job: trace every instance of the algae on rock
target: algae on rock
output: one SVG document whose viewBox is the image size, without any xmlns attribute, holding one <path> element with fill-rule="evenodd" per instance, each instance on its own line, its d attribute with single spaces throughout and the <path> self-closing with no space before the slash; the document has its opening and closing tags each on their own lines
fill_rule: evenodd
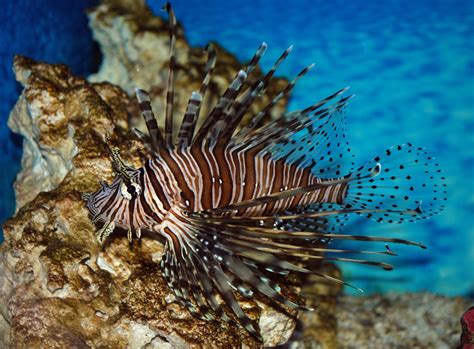
<svg viewBox="0 0 474 349">
<path fill-rule="evenodd" d="M 244 330 L 235 326 L 199 320 L 193 317 L 175 301 L 160 272 L 159 266 L 163 245 L 157 237 L 145 233 L 142 239 L 130 245 L 124 232 L 117 231 L 104 246 L 100 246 L 94 235 L 95 230 L 80 194 L 97 189 L 99 179 L 112 181 L 114 174 L 105 143 L 118 147 L 124 160 L 135 167 L 141 167 L 148 155 L 142 143 L 135 139 L 130 131 L 131 126 L 139 123 L 139 112 L 134 98 L 128 95 L 135 85 L 151 89 L 157 116 L 161 115 L 162 105 L 158 102 L 164 89 L 161 70 L 168 64 L 167 30 L 161 19 L 154 17 L 143 7 L 139 12 L 128 14 L 115 5 L 103 4 L 90 12 L 91 23 L 105 56 L 101 71 L 88 80 L 74 76 L 66 66 L 41 63 L 18 55 L 14 62 L 15 75 L 24 89 L 9 119 L 10 128 L 24 137 L 24 151 L 21 171 L 15 184 L 17 199 L 17 214 L 4 225 L 5 240 L 0 248 L 0 297 L 2 346 L 20 348 L 86 348 L 90 347 L 171 348 L 257 348 L 262 346 Z M 193 89 L 200 84 L 205 59 L 198 50 L 190 48 L 181 36 L 178 44 L 177 117 Z M 260 319 L 265 345 L 274 345 L 286 341 L 294 329 L 295 321 L 251 300 L 241 303 L 255 320 Z M 220 62 L 216 71 L 209 99 L 215 101 L 240 65 L 238 61 L 220 48 Z M 113 61 L 107 52 L 114 54 L 117 42 L 101 40 L 100 36 L 115 38 L 117 30 L 130 35 L 120 44 L 138 47 L 134 63 L 143 69 L 139 72 L 124 65 L 124 61 Z M 265 326 L 273 319 L 279 322 L 278 326 Z M 263 98 L 256 103 L 261 108 L 267 99 Z M 152 43 L 155 50 L 145 52 Z M 181 63 L 189 65 L 189 69 L 182 68 Z"/>
</svg>

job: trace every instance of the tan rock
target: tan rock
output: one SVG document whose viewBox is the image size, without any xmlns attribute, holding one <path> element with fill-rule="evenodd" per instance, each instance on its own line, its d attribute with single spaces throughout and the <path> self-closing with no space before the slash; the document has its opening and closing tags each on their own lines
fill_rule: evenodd
<svg viewBox="0 0 474 349">
<path fill-rule="evenodd" d="M 95 228 L 91 223 L 79 193 L 97 188 L 97 178 L 110 179 L 114 176 L 101 136 L 106 134 L 112 144 L 119 146 L 127 162 L 139 165 L 144 154 L 139 142 L 126 140 L 126 105 L 129 100 L 118 87 L 108 84 L 91 85 L 82 79 L 81 84 L 60 86 L 52 81 L 52 74 L 59 74 L 67 81 L 77 81 L 65 67 L 47 65 L 17 56 L 14 64 L 18 74 L 29 78 L 23 82 L 29 99 L 22 97 L 19 103 L 25 104 L 24 112 L 29 110 L 30 104 L 39 104 L 45 101 L 40 91 L 47 84 L 51 97 L 48 101 L 62 101 L 55 106 L 67 111 L 62 114 L 61 122 L 47 122 L 50 115 L 60 115 L 46 104 L 39 109 L 52 111 L 36 123 L 46 126 L 30 139 L 38 150 L 42 141 L 53 145 L 67 143 L 73 145 L 76 150 L 70 158 L 63 156 L 70 165 L 63 179 L 59 178 L 43 189 L 38 187 L 42 192 L 21 208 L 15 217 L 4 225 L 5 240 L 2 246 L 2 291 L 1 295 L 2 313 L 11 326 L 9 339 L 11 347 L 24 348 L 107 347 L 112 348 L 139 345 L 150 345 L 157 336 L 171 345 L 185 348 L 202 346 L 219 347 L 224 343 L 237 348 L 244 342 L 250 347 L 259 347 L 258 343 L 242 330 L 196 320 L 175 302 L 167 304 L 165 300 L 170 291 L 162 277 L 156 261 L 163 248 L 160 242 L 148 236 L 130 246 L 125 236 L 119 233 L 101 248 L 94 235 Z M 24 177 L 34 176 L 29 168 L 23 168 Z M 68 126 L 73 132 L 62 132 L 53 126 L 61 128 Z M 28 119 L 29 115 L 13 114 L 13 118 Z M 29 185 L 25 180 L 21 185 Z"/>
<path fill-rule="evenodd" d="M 107 81 L 118 85 L 130 95 L 134 94 L 134 88 L 139 87 L 149 91 L 155 113 L 162 117 L 158 124 L 164 127 L 165 94 L 169 57 L 169 39 L 166 21 L 154 15 L 140 2 L 131 7 L 127 7 L 115 2 L 107 2 L 89 13 L 89 24 L 95 40 L 99 42 L 103 56 L 99 72 L 90 76 L 89 81 Z M 202 49 L 192 48 L 186 40 L 182 28 L 178 22 L 176 49 L 177 64 L 175 78 L 176 82 L 175 95 L 176 102 L 175 115 L 175 129 L 181 123 L 187 103 L 192 91 L 198 91 L 204 75 L 204 69 L 207 58 Z M 218 99 L 243 65 L 232 54 L 215 43 L 217 53 L 217 60 L 214 77 L 209 86 L 210 93 L 204 99 L 201 115 L 205 115 Z M 263 96 L 250 108 L 250 112 L 244 118 L 244 122 L 278 94 L 286 85 L 286 79 L 274 78 Z M 272 117 L 279 115 L 287 104 L 287 100 L 283 98 L 273 112 Z M 137 112 L 132 115 L 132 124 L 145 131 L 141 118 L 136 118 Z M 261 73 L 258 68 L 256 74 L 250 75 L 248 80 L 251 85 Z M 137 105 L 132 105 L 132 109 L 137 111 Z"/>
<path fill-rule="evenodd" d="M 124 161 L 139 168 L 147 156 L 142 144 L 130 135 L 130 112 L 135 113 L 134 102 L 120 87 L 100 80 L 108 78 L 128 91 L 138 82 L 148 82 L 143 87 L 163 91 L 160 69 L 165 69 L 167 54 L 162 54 L 167 37 L 162 19 L 133 13 L 124 23 L 125 14 L 103 5 L 90 14 L 93 28 L 101 26 L 102 34 L 115 40 L 115 30 L 128 31 L 124 45 L 137 45 L 137 52 L 129 54 L 144 62 L 140 66 L 147 67 L 147 73 L 127 69 L 125 61 L 113 61 L 106 52 L 113 53 L 115 43 L 101 42 L 106 57 L 100 73 L 91 78 L 94 84 L 73 75 L 66 66 L 41 63 L 19 56 L 15 58 L 14 67 L 16 76 L 24 89 L 9 119 L 9 126 L 24 137 L 23 167 L 15 184 L 18 213 L 4 225 L 5 240 L 0 248 L 0 347 L 31 348 L 260 348 L 261 344 L 240 328 L 195 319 L 177 303 L 161 275 L 158 265 L 164 247 L 156 236 L 145 235 L 130 246 L 124 232 L 117 232 L 104 246 L 100 246 L 94 235 L 95 231 L 79 193 L 98 189 L 98 179 L 111 181 L 114 176 L 105 145 L 105 139 L 110 145 L 119 147 Z M 294 328 L 295 319 L 276 312 L 263 303 L 245 301 L 243 305 L 252 318 L 260 322 L 266 345 L 275 345 L 288 340 Z M 204 59 L 181 38 L 178 47 L 183 64 L 190 65 L 190 69 L 179 68 L 177 81 L 179 116 L 190 92 L 201 82 Z M 214 100 L 231 78 L 239 63 L 222 49 L 221 62 L 218 66 L 210 100 Z M 164 107 L 156 102 L 157 115 Z M 266 100 L 262 99 L 256 103 L 261 107 Z M 163 96 L 155 92 L 157 102 Z M 149 42 L 157 45 L 152 51 Z"/>
<path fill-rule="evenodd" d="M 338 324 L 337 339 L 339 348 L 347 349 L 358 348 L 406 348 L 441 349 L 456 348 L 460 343 L 461 328 L 460 323 L 461 314 L 469 307 L 469 300 L 460 297 L 454 298 L 435 295 L 427 293 L 414 293 L 412 294 L 398 294 L 376 295 L 365 297 L 342 297 L 338 303 L 336 315 Z"/>
</svg>

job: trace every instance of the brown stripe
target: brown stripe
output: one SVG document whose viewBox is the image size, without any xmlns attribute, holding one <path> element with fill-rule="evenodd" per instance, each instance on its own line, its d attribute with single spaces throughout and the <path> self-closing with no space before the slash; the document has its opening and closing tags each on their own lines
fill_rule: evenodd
<svg viewBox="0 0 474 349">
<path fill-rule="evenodd" d="M 151 168 L 150 163 L 153 160 L 148 160 L 145 164 L 144 168 L 149 178 L 153 188 L 154 193 L 156 193 L 156 195 L 167 211 L 171 208 L 170 205 L 162 188 L 157 177 L 154 172 L 153 168 Z"/>
<path fill-rule="evenodd" d="M 143 192 L 142 193 L 139 198 L 142 206 L 145 212 L 148 216 L 152 217 L 154 221 L 158 224 L 162 221 L 160 217 L 153 211 L 147 201 L 145 196 Z M 146 190 L 145 185 L 145 180 L 144 178 L 145 172 L 144 168 L 140 169 L 140 181 L 145 190 Z M 153 198 L 153 195 L 150 195 L 151 198 Z"/>
<path fill-rule="evenodd" d="M 200 199 L 202 206 L 204 210 L 212 208 L 212 188 L 210 166 L 207 161 L 203 154 L 200 146 L 192 146 L 191 149 L 191 153 L 199 167 L 199 172 L 201 176 L 203 184 L 201 198 L 197 198 L 198 200 Z"/>
<path fill-rule="evenodd" d="M 184 172 L 183 172 L 167 150 L 164 150 L 160 152 L 162 159 L 167 165 L 173 174 L 180 190 L 182 191 L 181 195 L 182 199 L 187 200 L 194 202 L 194 193 L 187 184 L 189 179 L 186 176 Z"/>
</svg>

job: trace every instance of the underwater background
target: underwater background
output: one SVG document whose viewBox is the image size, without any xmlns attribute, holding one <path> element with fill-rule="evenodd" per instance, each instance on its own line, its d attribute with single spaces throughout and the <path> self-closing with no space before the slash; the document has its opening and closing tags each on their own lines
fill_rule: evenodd
<svg viewBox="0 0 474 349">
<path fill-rule="evenodd" d="M 245 62 L 250 59 L 261 41 L 267 42 L 268 50 L 262 61 L 263 69 L 268 70 L 276 59 L 291 43 L 294 47 L 293 52 L 279 70 L 277 75 L 292 78 L 305 66 L 313 62 L 316 68 L 298 84 L 292 95 L 288 110 L 301 109 L 345 86 L 351 86 L 351 92 L 358 95 L 349 103 L 347 132 L 357 164 L 361 164 L 392 145 L 408 142 L 425 147 L 437 158 L 446 175 L 449 192 L 447 206 L 443 213 L 432 220 L 392 227 L 358 220 L 353 232 L 402 237 L 423 242 L 429 250 L 391 246 L 400 256 L 390 261 L 397 267 L 394 271 L 387 272 L 363 266 L 341 265 L 346 279 L 367 292 L 408 291 L 428 291 L 450 295 L 474 295 L 474 1 L 296 1 L 290 2 L 281 0 L 224 2 L 216 0 L 204 1 L 176 1 L 172 2 L 178 19 L 183 25 L 190 45 L 203 47 L 208 41 L 216 41 Z M 21 139 L 10 132 L 6 124 L 9 112 L 21 92 L 11 70 L 13 54 L 21 54 L 47 62 L 68 64 L 76 74 L 86 76 L 98 70 L 100 54 L 88 28 L 84 11 L 97 1 L 30 1 L 2 2 L 0 45 L 2 91 L 0 95 L 0 183 L 3 189 L 0 204 L 0 224 L 14 213 L 14 194 L 12 185 L 21 161 Z M 155 14 L 161 14 L 162 1 L 148 1 Z"/>
</svg>

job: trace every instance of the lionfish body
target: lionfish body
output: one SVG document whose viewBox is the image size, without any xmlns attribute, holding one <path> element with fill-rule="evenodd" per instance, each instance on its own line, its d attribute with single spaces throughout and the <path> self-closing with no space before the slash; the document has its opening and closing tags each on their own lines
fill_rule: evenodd
<svg viewBox="0 0 474 349">
<path fill-rule="evenodd" d="M 245 126 L 239 128 L 240 122 L 254 100 L 264 92 L 276 69 L 291 51 L 291 47 L 285 51 L 266 75 L 253 84 L 247 84 L 247 77 L 254 70 L 266 48 L 265 44 L 261 45 L 246 68 L 238 73 L 200 128 L 195 132 L 202 101 L 211 77 L 216 57 L 212 46 L 207 46 L 208 62 L 201 89 L 192 93 L 180 130 L 174 140 L 172 127 L 173 109 L 174 51 L 176 22 L 171 6 L 166 4 L 170 19 L 171 54 L 168 82 L 165 134 L 160 131 L 151 109 L 149 97 L 145 91 L 137 89 L 137 96 L 150 136 L 136 130 L 136 135 L 148 144 L 154 157 L 138 170 L 124 164 L 115 149 L 111 151 L 113 163 L 118 175 L 110 185 L 103 184 L 101 189 L 85 197 L 94 222 L 105 222 L 98 235 L 101 242 L 118 227 L 128 230 L 130 240 L 134 231 L 139 238 L 142 230 L 158 233 L 167 239 L 161 265 L 164 276 L 180 303 L 188 308 L 194 315 L 207 320 L 220 319 L 228 322 L 235 318 L 251 333 L 258 336 L 253 324 L 240 307 L 236 299 L 237 292 L 246 298 L 258 293 L 276 302 L 295 308 L 305 308 L 284 298 L 274 276 L 285 276 L 290 272 L 312 274 L 340 283 L 345 282 L 303 267 L 308 259 L 328 259 L 373 265 L 391 269 L 388 263 L 337 256 L 347 254 L 394 254 L 388 249 L 383 252 L 330 249 L 327 244 L 332 240 L 349 240 L 391 242 L 422 246 L 410 241 L 394 238 L 341 234 L 346 216 L 353 214 L 364 215 L 379 222 L 398 223 L 430 217 L 442 210 L 446 192 L 439 169 L 427 152 L 408 143 L 392 147 L 366 164 L 354 170 L 346 170 L 348 145 L 344 132 L 346 103 L 351 96 L 343 97 L 343 89 L 303 110 L 289 113 L 263 125 L 261 121 L 269 114 L 280 99 L 288 95 L 298 79 L 309 71 L 312 66 L 307 67 Z M 413 178 L 417 175 L 424 179 L 424 183 L 415 185 Z M 334 258 L 322 253 L 334 253 Z"/>
</svg>

